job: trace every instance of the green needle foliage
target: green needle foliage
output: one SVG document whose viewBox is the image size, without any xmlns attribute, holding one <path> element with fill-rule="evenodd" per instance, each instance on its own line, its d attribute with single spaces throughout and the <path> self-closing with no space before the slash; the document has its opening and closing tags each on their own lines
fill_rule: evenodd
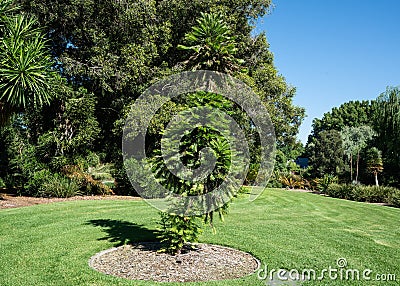
<svg viewBox="0 0 400 286">
<path fill-rule="evenodd" d="M 162 228 L 159 237 L 161 239 L 161 243 L 165 244 L 165 248 L 161 248 L 161 252 L 168 252 L 172 254 L 180 254 L 185 246 L 191 247 L 193 245 L 188 245 L 187 243 L 197 242 L 199 236 L 202 232 L 201 223 L 197 217 L 193 216 L 170 215 L 170 214 L 164 212 L 160 212 L 161 218 L 159 224 Z"/>
<path fill-rule="evenodd" d="M 183 180 L 171 173 L 165 164 L 164 159 L 159 149 L 155 150 L 155 155 L 152 162 L 153 166 L 153 170 L 160 181 L 166 188 L 182 196 L 198 196 L 205 195 L 211 191 L 215 190 L 223 181 L 227 179 L 227 174 L 233 166 L 230 145 L 224 136 L 212 128 L 205 126 L 200 126 L 195 128 L 190 132 L 183 136 L 179 143 L 179 153 L 170 158 L 168 164 L 173 165 L 181 161 L 188 169 L 193 170 L 201 167 L 204 162 L 202 157 L 208 157 L 202 151 L 209 147 L 216 159 L 214 169 L 207 177 L 197 182 L 191 182 Z M 201 226 L 197 221 L 201 218 L 205 223 L 209 223 L 212 227 L 214 232 L 213 220 L 214 212 L 217 212 L 222 221 L 228 205 L 226 203 L 221 205 L 220 197 L 216 196 L 206 202 L 207 207 L 215 209 L 207 212 L 203 215 L 193 216 L 178 215 L 174 213 L 174 209 L 170 209 L 168 213 L 161 213 L 160 225 L 163 225 L 159 236 L 166 245 L 164 250 L 174 254 L 179 254 L 187 242 L 196 242 L 201 232 Z M 190 211 L 190 206 L 178 203 L 172 207 Z M 188 120 L 196 120 L 198 115 L 188 112 L 187 116 Z M 218 120 L 221 127 L 226 126 L 226 122 L 219 118 L 214 118 L 214 120 Z M 183 129 L 176 132 L 177 137 L 185 131 L 183 126 L 177 126 Z M 233 195 L 233 191 L 232 194 L 228 194 L 232 199 Z M 202 96 L 200 92 L 197 96 Z M 234 181 L 231 185 L 235 186 Z"/>
<path fill-rule="evenodd" d="M 56 76 L 51 68 L 53 62 L 46 46 L 46 41 L 36 19 L 23 14 L 14 14 L 18 11 L 19 7 L 14 6 L 12 1 L 6 0 L 2 0 L 0 6 L 0 35 L 1 39 L 0 48 L 0 105 L 2 112 L 2 123 L 15 111 L 26 109 L 28 106 L 33 107 L 41 106 L 45 104 L 49 104 L 53 95 L 51 91 L 51 84 Z"/>
<path fill-rule="evenodd" d="M 239 65 L 244 63 L 245 61 L 235 58 L 235 56 L 238 50 L 236 47 L 235 39 L 229 26 L 225 23 L 222 15 L 214 13 L 201 13 L 201 17 L 196 21 L 197 25 L 191 28 L 193 30 L 185 35 L 185 41 L 190 46 L 182 45 L 178 45 L 178 49 L 189 51 L 191 54 L 188 60 L 183 63 L 187 66 L 187 68 L 194 70 L 204 69 L 230 73 L 239 69 Z"/>
</svg>

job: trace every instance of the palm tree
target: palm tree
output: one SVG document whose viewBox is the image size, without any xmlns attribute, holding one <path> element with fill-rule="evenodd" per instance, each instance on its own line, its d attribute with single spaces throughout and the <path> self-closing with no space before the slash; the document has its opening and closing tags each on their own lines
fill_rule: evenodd
<svg viewBox="0 0 400 286">
<path fill-rule="evenodd" d="M 52 97 L 51 84 L 55 78 L 55 73 L 51 70 L 52 62 L 51 57 L 47 49 L 45 39 L 36 19 L 20 13 L 16 14 L 20 8 L 14 5 L 12 0 L 0 0 L 0 109 L 0 126 L 5 124 L 15 112 L 22 111 L 28 107 L 36 107 L 49 103 Z"/>
<path fill-rule="evenodd" d="M 367 167 L 368 171 L 374 174 L 376 187 L 377 186 L 379 186 L 378 176 L 378 172 L 379 173 L 383 171 L 383 169 L 382 152 L 375 147 L 374 147 L 369 150 L 368 149 L 367 156 L 368 158 L 367 163 Z"/>
<path fill-rule="evenodd" d="M 192 28 L 192 31 L 185 35 L 185 41 L 190 46 L 182 45 L 178 45 L 178 49 L 191 51 L 192 53 L 189 59 L 184 62 L 187 68 L 194 70 L 204 69 L 222 72 L 230 73 L 239 69 L 243 61 L 234 57 L 236 56 L 237 50 L 234 37 L 231 30 L 224 20 L 222 14 L 208 13 L 201 13 L 201 18 L 197 20 L 197 25 Z"/>
</svg>

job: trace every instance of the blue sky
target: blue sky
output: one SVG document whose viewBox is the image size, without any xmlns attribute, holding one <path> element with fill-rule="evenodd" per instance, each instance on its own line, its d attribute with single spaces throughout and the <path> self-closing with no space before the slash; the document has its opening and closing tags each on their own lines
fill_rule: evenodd
<svg viewBox="0 0 400 286">
<path fill-rule="evenodd" d="M 357 0 L 274 0 L 275 7 L 270 14 L 261 19 L 257 25 L 256 32 L 265 32 L 275 59 L 275 65 L 280 73 L 285 77 L 287 82 L 298 89 L 294 100 L 295 104 L 306 108 L 307 117 L 301 127 L 299 139 L 305 143 L 311 130 L 312 121 L 315 117 L 319 118 L 334 107 L 351 100 L 374 99 L 389 86 L 400 86 L 400 0 L 383 0 L 379 1 Z"/>
</svg>

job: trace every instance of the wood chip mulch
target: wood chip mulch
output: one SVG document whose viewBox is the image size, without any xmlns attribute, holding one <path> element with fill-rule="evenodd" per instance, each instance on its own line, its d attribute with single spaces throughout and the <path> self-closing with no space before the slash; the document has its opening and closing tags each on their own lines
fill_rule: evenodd
<svg viewBox="0 0 400 286">
<path fill-rule="evenodd" d="M 33 197 L 19 196 L 8 194 L 0 193 L 0 209 L 14 208 L 34 205 L 41 204 L 46 204 L 56 202 L 70 201 L 85 200 L 140 200 L 141 198 L 129 196 L 119 196 L 115 195 L 101 196 L 78 196 L 67 198 L 39 198 Z"/>
<path fill-rule="evenodd" d="M 95 269 L 106 274 L 133 280 L 149 280 L 159 282 L 186 282 L 234 279 L 246 276 L 252 274 L 259 268 L 259 264 L 258 260 L 248 253 L 222 246 L 206 244 L 196 244 L 194 250 L 187 250 L 175 256 L 169 254 L 157 252 L 160 248 L 160 243 L 154 242 L 141 243 L 113 248 L 99 253 L 92 257 L 89 262 L 90 266 Z"/>
</svg>

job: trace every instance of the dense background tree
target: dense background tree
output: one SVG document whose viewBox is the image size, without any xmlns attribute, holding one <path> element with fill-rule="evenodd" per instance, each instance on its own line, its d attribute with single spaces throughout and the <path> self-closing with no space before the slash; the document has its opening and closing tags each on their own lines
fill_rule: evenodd
<svg viewBox="0 0 400 286">
<path fill-rule="evenodd" d="M 376 142 L 376 146 L 382 151 L 383 160 L 385 165 L 385 170 L 383 176 L 384 183 L 400 186 L 400 143 L 400 87 L 388 87 L 387 90 L 378 97 L 374 105 L 374 115 L 373 120 L 375 125 L 375 129 L 378 134 Z"/>
<path fill-rule="evenodd" d="M 61 156 L 69 159 L 55 165 L 76 164 L 77 157 L 86 158 L 93 151 L 104 162 L 113 162 L 116 167 L 115 174 L 121 186 L 130 186 L 123 183 L 124 172 L 122 168 L 121 143 L 122 128 L 127 112 L 126 107 L 141 94 L 143 90 L 158 79 L 188 68 L 181 64 L 189 59 L 190 49 L 180 50 L 177 45 L 194 46 L 200 44 L 185 39 L 202 13 L 216 12 L 231 31 L 224 42 L 226 51 L 222 52 L 223 57 L 227 56 L 244 61 L 233 60 L 227 71 L 238 69 L 232 65 L 240 65 L 244 72 L 235 75 L 247 83 L 262 99 L 269 111 L 276 130 L 278 146 L 287 158 L 292 159 L 302 148 L 296 138 L 299 126 L 304 118 L 304 109 L 294 106 L 292 101 L 295 94 L 295 89 L 287 85 L 284 78 L 278 74 L 273 62 L 273 57 L 264 34 L 252 36 L 255 20 L 269 12 L 271 1 L 237 0 L 211 1 L 196 0 L 187 2 L 182 0 L 162 1 L 133 0 L 115 1 L 74 0 L 68 2 L 56 0 L 19 0 L 26 13 L 35 15 L 46 30 L 55 70 L 67 80 L 57 84 L 57 93 L 61 95 L 59 99 L 53 100 L 49 108 L 40 108 L 24 113 L 24 124 L 30 137 L 29 142 L 35 146 L 47 146 L 53 137 L 55 142 L 63 142 L 56 147 L 51 146 L 46 158 L 56 157 L 63 152 L 71 155 Z M 75 117 L 86 116 L 81 125 L 71 124 Z M 63 136 L 62 132 L 68 132 L 75 129 L 83 131 L 69 133 L 73 137 Z M 69 115 L 62 115 L 67 107 L 71 107 Z M 47 159 L 49 164 L 59 160 Z M 74 100 L 83 104 L 72 104 Z"/>
<path fill-rule="evenodd" d="M 372 118 L 374 109 L 371 101 L 350 101 L 332 109 L 330 112 L 325 113 L 321 119 L 315 118 L 312 125 L 312 130 L 307 142 L 303 156 L 308 157 L 315 156 L 315 144 L 319 139 L 319 135 L 321 132 L 334 130 L 340 132 L 342 136 L 343 148 L 345 157 L 344 160 L 347 160 L 349 168 L 345 167 L 342 173 L 341 179 L 348 181 L 353 181 L 353 173 L 354 153 L 358 152 L 354 150 L 357 144 L 353 141 L 354 137 L 348 132 L 352 128 L 358 128 L 362 126 L 373 126 Z M 323 174 L 314 173 L 315 176 L 319 177 L 323 176 Z"/>
<path fill-rule="evenodd" d="M 313 140 L 309 145 L 310 150 L 310 163 L 312 167 L 312 172 L 315 177 L 321 177 L 325 175 L 339 175 L 343 172 L 343 168 L 344 164 L 343 159 L 344 153 L 342 137 L 339 131 L 333 130 L 328 130 L 326 131 L 321 131 L 318 137 Z"/>
<path fill-rule="evenodd" d="M 373 122 L 371 120 L 373 113 L 372 101 L 351 101 L 343 104 L 338 107 L 334 107 L 330 112 L 325 113 L 321 119 L 315 118 L 312 125 L 312 131 L 310 136 L 309 141 L 314 137 L 318 136 L 319 133 L 323 131 L 332 130 L 342 131 L 344 127 L 359 127 L 365 125 L 372 126 Z"/>
<path fill-rule="evenodd" d="M 353 169 L 354 161 L 359 161 L 355 166 L 359 165 L 359 176 L 356 175 L 355 179 L 364 183 L 374 183 L 371 180 L 371 162 L 368 158 L 372 155 L 370 150 L 377 150 L 382 153 L 382 164 L 386 167 L 383 169 L 379 168 L 380 164 L 376 165 L 381 176 L 382 183 L 386 185 L 400 186 L 399 176 L 400 160 L 399 154 L 400 154 L 398 141 L 400 137 L 400 87 L 388 87 L 376 100 L 368 101 L 351 101 L 334 108 L 320 119 L 314 119 L 313 124 L 313 129 L 307 143 L 306 148 L 305 156 L 312 156 L 315 152 L 315 142 L 319 140 L 318 137 L 321 132 L 332 130 L 336 130 L 342 133 L 344 147 L 345 157 L 349 164 L 349 168 L 341 179 L 344 181 L 353 181 Z M 375 161 L 379 163 L 378 157 L 375 153 Z"/>
<path fill-rule="evenodd" d="M 351 181 L 353 181 L 353 157 L 356 156 L 356 172 L 355 181 L 358 182 L 359 172 L 360 159 L 360 155 L 361 151 L 367 147 L 370 143 L 373 138 L 376 134 L 373 129 L 369 126 L 363 125 L 364 126 L 354 127 L 345 126 L 342 131 L 341 134 L 343 142 L 344 153 L 346 154 L 349 160 L 350 166 L 350 173 Z"/>
</svg>

